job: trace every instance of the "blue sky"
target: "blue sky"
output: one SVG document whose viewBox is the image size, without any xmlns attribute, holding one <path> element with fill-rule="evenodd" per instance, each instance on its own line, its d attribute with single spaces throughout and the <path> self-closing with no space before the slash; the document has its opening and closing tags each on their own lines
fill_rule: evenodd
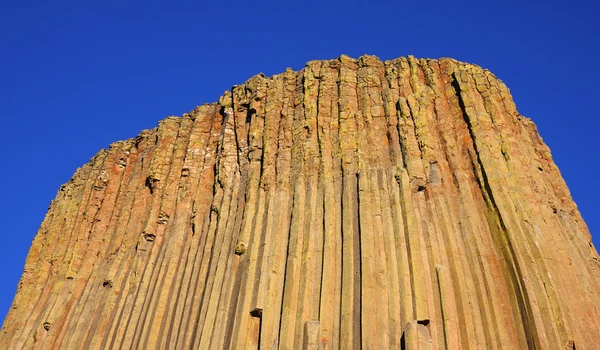
<svg viewBox="0 0 600 350">
<path fill-rule="evenodd" d="M 307 60 L 336 58 L 343 53 L 356 57 L 366 53 L 389 59 L 410 54 L 428 58 L 451 57 L 486 67 L 509 86 L 520 113 L 533 119 L 566 180 L 598 246 L 600 239 L 600 225 L 595 206 L 600 190 L 596 177 L 600 170 L 598 152 L 600 72 L 595 62 L 599 57 L 600 5 L 593 1 L 548 1 L 535 4 L 521 1 L 469 2 L 445 1 L 369 1 L 269 2 L 232 0 L 224 2 L 199 1 L 187 3 L 116 1 L 91 2 L 85 1 L 3 1 L 0 7 L 0 160 L 0 183 L 4 186 L 0 200 L 2 223 L 0 251 L 0 322 L 4 317 L 13 298 L 31 242 L 59 186 L 101 149 L 115 141 L 136 136 L 143 129 L 154 127 L 159 120 L 169 115 L 180 115 L 203 103 L 216 101 L 222 92 L 260 72 L 270 75 L 284 71 L 286 67 L 301 69 Z"/>
</svg>

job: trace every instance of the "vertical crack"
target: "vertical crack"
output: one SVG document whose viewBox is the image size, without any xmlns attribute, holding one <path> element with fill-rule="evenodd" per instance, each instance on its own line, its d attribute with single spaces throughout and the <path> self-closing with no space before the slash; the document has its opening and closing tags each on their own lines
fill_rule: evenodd
<svg viewBox="0 0 600 350">
<path fill-rule="evenodd" d="M 361 232 L 361 228 L 360 195 L 360 174 L 358 171 L 356 174 L 356 186 L 357 196 L 356 200 L 357 206 L 357 219 L 358 223 L 357 228 L 357 233 L 358 235 L 357 240 L 358 250 L 357 250 L 359 266 L 358 267 L 358 282 L 355 282 L 355 289 L 357 285 L 359 289 L 358 319 L 360 339 L 362 345 L 363 334 L 362 319 L 362 306 L 363 302 L 362 297 L 362 274 L 363 270 L 362 263 L 362 255 Z"/>
<path fill-rule="evenodd" d="M 468 128 L 476 158 L 477 163 L 472 163 L 474 173 L 481 172 L 481 178 L 475 176 L 476 181 L 483 195 L 488 211 L 492 212 L 497 221 L 493 223 L 492 218 L 487 217 L 488 223 L 491 230 L 495 228 L 500 231 L 501 237 L 494 235 L 494 241 L 498 249 L 504 257 L 506 271 L 515 291 L 515 295 L 528 347 L 534 349 L 539 347 L 538 335 L 531 311 L 529 298 L 526 290 L 526 286 L 522 283 L 523 279 L 521 269 L 512 243 L 507 233 L 507 229 L 504 223 L 498 207 L 493 195 L 485 169 L 483 165 L 476 141 L 476 136 L 464 102 L 461 93 L 461 88 L 457 78 L 456 73 L 452 74 L 453 79 L 451 84 L 455 91 L 462 114 L 463 119 Z M 499 243 L 498 239 L 502 239 Z"/>
</svg>

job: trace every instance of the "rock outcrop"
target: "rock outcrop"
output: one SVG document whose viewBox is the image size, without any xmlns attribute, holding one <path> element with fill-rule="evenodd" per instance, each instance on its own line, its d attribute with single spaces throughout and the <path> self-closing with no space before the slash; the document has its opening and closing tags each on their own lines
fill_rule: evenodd
<svg viewBox="0 0 600 350">
<path fill-rule="evenodd" d="M 299 72 L 290 70 L 270 78 L 259 74 L 221 97 L 218 103 L 204 105 L 181 117 L 167 117 L 155 129 L 143 131 L 137 138 L 112 144 L 75 173 L 72 179 L 60 189 L 31 247 L 14 302 L 0 333 L 0 348 L 71 349 L 223 349 L 349 349 L 353 348 L 460 349 L 595 349 L 600 343 L 600 263 L 589 232 L 552 158 L 531 121 L 518 113 L 506 86 L 487 70 L 450 59 L 430 60 L 407 57 L 384 62 L 370 55 L 355 59 L 345 56 L 329 61 L 311 61 Z"/>
</svg>

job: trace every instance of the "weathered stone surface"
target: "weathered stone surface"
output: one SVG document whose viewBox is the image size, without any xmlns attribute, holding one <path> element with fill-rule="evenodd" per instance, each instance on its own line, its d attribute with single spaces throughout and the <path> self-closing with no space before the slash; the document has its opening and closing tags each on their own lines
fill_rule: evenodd
<svg viewBox="0 0 600 350">
<path fill-rule="evenodd" d="M 282 348 L 289 349 L 413 348 L 418 349 L 595 349 L 600 343 L 600 263 L 588 231 L 552 158 L 531 121 L 518 113 L 506 86 L 485 69 L 450 59 L 430 60 L 407 57 L 384 62 L 370 55 L 355 59 L 345 56 L 334 60 L 309 62 L 301 72 L 288 71 L 270 78 L 259 75 L 225 93 L 218 103 L 201 106 L 180 118 L 170 117 L 133 139 L 112 144 L 79 169 L 68 183 L 61 187 L 32 245 L 13 305 L 0 333 L 0 348 L 69 349 L 75 348 L 198 349 Z"/>
</svg>

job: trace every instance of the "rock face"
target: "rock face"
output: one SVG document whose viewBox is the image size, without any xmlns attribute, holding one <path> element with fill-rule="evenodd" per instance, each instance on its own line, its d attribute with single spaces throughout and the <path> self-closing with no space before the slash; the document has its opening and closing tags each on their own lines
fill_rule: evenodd
<svg viewBox="0 0 600 350">
<path fill-rule="evenodd" d="M 346 56 L 334 60 L 309 62 L 301 72 L 290 71 L 268 78 L 260 74 L 222 96 L 218 103 L 204 105 L 180 118 L 169 117 L 135 139 L 114 143 L 77 171 L 71 180 L 60 189 L 31 247 L 14 302 L 0 334 L 0 348 L 72 349 L 76 348 L 195 349 L 335 349 L 368 348 L 445 349 L 595 349 L 600 343 L 600 263 L 589 232 L 533 123 L 518 113 L 506 86 L 485 69 L 450 59 L 428 60 L 409 57 L 383 62 L 370 55 L 355 60 Z"/>
</svg>

